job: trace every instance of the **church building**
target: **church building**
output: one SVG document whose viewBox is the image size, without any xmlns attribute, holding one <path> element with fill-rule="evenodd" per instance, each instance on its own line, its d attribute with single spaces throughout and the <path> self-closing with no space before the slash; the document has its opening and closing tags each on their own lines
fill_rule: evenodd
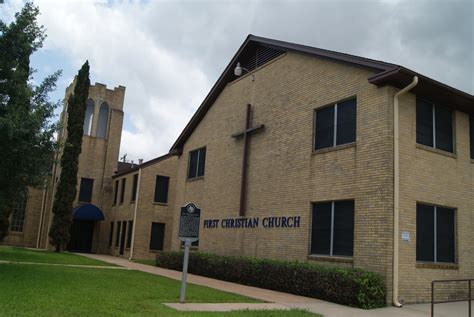
<svg viewBox="0 0 474 317">
<path fill-rule="evenodd" d="M 78 196 L 73 213 L 74 220 L 70 250 L 108 254 L 133 259 L 154 258 L 160 250 L 178 250 L 182 247 L 178 234 L 180 208 L 190 202 L 201 208 L 200 236 L 193 249 L 217 254 L 293 260 L 334 266 L 361 268 L 380 273 L 386 281 L 388 303 L 429 301 L 431 280 L 469 278 L 474 274 L 474 97 L 402 66 L 322 49 L 249 35 L 232 59 L 167 154 L 136 164 L 117 162 L 123 117 L 124 86 L 110 90 L 101 84 L 91 85 L 78 178 Z M 3 243 L 49 249 L 47 233 L 51 220 L 51 203 L 59 170 L 56 166 L 46 190 L 30 189 L 28 198 L 12 216 L 12 231 Z"/>
</svg>

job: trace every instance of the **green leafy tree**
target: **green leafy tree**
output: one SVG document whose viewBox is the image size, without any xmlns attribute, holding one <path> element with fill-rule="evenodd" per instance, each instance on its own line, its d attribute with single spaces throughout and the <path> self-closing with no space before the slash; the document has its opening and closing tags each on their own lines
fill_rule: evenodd
<svg viewBox="0 0 474 317">
<path fill-rule="evenodd" d="M 32 83 L 32 76 L 35 70 L 30 67 L 30 56 L 41 47 L 46 36 L 43 26 L 38 26 L 37 19 L 40 10 L 31 3 L 26 3 L 20 12 L 16 14 L 13 22 L 7 24 L 0 20 L 0 151 L 1 155 L 0 168 L 0 241 L 8 234 L 9 218 L 13 205 L 20 200 L 27 187 L 42 185 L 51 167 L 55 145 L 53 135 L 56 130 L 56 126 L 52 121 L 54 110 L 60 103 L 52 103 L 47 95 L 56 88 L 56 82 L 60 75 L 60 71 L 48 76 L 39 86 Z"/>
<path fill-rule="evenodd" d="M 56 247 L 56 252 L 60 252 L 68 243 L 70 238 L 70 229 L 72 222 L 72 213 L 73 203 L 77 193 L 77 183 L 78 161 L 82 146 L 83 126 L 90 83 L 89 76 L 89 65 L 87 60 L 79 71 L 75 80 L 74 91 L 69 97 L 67 103 L 67 135 L 61 159 L 61 172 L 57 189 L 55 195 L 53 207 L 53 212 L 54 216 L 52 226 L 49 234 L 51 243 Z"/>
</svg>

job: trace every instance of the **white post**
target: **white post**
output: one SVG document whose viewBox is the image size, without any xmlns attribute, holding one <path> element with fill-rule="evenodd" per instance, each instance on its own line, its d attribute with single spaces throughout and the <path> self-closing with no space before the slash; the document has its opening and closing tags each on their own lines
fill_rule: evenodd
<svg viewBox="0 0 474 317">
<path fill-rule="evenodd" d="M 187 274 L 189 258 L 189 252 L 191 244 L 191 240 L 186 238 L 185 242 L 184 247 L 185 245 L 184 258 L 183 263 L 182 280 L 180 294 L 180 303 L 183 304 L 185 303 L 186 281 L 187 279 Z"/>
</svg>

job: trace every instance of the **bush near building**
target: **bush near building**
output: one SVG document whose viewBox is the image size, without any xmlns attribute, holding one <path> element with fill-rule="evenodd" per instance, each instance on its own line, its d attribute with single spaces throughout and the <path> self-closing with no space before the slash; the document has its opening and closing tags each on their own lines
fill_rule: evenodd
<svg viewBox="0 0 474 317">
<path fill-rule="evenodd" d="M 361 269 L 338 268 L 294 261 L 286 261 L 243 257 L 221 256 L 199 252 L 190 252 L 188 272 L 194 274 L 231 282 L 321 299 L 345 305 L 367 309 L 385 307 L 386 290 L 383 278 L 378 274 Z M 181 270 L 183 262 L 183 252 L 161 252 L 156 256 L 156 266 L 174 270 Z"/>
</svg>

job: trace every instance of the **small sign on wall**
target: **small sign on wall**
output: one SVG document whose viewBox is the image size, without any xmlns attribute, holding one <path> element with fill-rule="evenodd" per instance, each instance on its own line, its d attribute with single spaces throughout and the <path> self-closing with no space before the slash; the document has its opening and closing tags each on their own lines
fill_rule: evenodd
<svg viewBox="0 0 474 317">
<path fill-rule="evenodd" d="M 402 241 L 407 243 L 410 242 L 410 233 L 405 231 L 403 232 L 402 233 Z"/>
</svg>

